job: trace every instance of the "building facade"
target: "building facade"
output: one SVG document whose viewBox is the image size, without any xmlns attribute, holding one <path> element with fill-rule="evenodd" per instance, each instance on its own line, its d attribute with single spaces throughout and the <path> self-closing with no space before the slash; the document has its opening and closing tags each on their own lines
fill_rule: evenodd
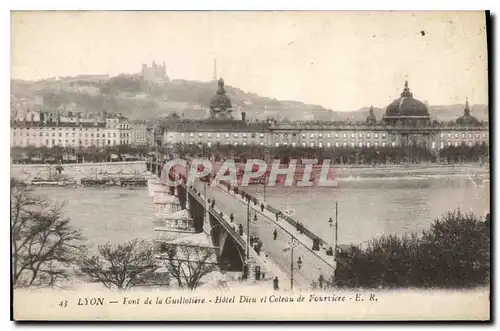
<svg viewBox="0 0 500 331">
<path fill-rule="evenodd" d="M 11 147 L 25 147 L 29 146 L 44 147 L 51 147 L 55 146 L 68 147 L 100 147 L 130 144 L 130 125 L 127 118 L 119 114 L 107 114 L 103 112 L 98 114 L 66 113 L 39 112 L 37 117 L 26 118 L 22 120 L 13 120 L 11 123 Z"/>
<path fill-rule="evenodd" d="M 161 65 L 155 64 L 157 63 L 153 61 L 150 67 L 146 64 L 142 64 L 141 75 L 142 79 L 149 82 L 165 82 L 170 81 L 169 77 L 167 75 L 167 71 L 166 66 L 164 61 Z"/>
<path fill-rule="evenodd" d="M 471 146 L 489 143 L 489 129 L 487 123 L 482 123 L 472 116 L 467 99 L 464 108 L 464 114 L 453 123 L 442 123 L 431 120 L 427 105 L 413 97 L 406 81 L 400 97 L 389 104 L 382 119 L 377 120 L 371 107 L 367 120 L 361 123 L 353 123 L 310 121 L 299 121 L 293 122 L 285 121 L 247 122 L 244 111 L 239 121 L 226 116 L 218 117 L 211 115 L 209 119 L 198 121 L 177 120 L 163 123 L 163 144 L 170 146 L 177 144 L 194 144 L 212 146 L 217 144 L 232 145 L 256 145 L 272 147 L 286 146 L 291 147 L 332 148 L 409 147 L 420 147 L 436 152 L 446 147 L 453 146 L 457 147 L 462 145 Z M 224 92 L 223 81 L 220 78 L 217 92 L 212 101 L 212 113 L 223 114 L 230 113 L 231 104 Z"/>
<path fill-rule="evenodd" d="M 131 145 L 142 146 L 147 146 L 151 145 L 153 140 L 152 140 L 146 123 L 147 122 L 138 120 L 139 121 L 132 121 L 130 124 L 130 141 Z"/>
</svg>

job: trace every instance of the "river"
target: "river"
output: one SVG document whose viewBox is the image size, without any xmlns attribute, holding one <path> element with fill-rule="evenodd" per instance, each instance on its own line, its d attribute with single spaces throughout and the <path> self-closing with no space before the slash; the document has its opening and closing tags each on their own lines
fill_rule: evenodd
<svg viewBox="0 0 500 331">
<path fill-rule="evenodd" d="M 476 184 L 466 176 L 455 176 L 430 175 L 423 177 L 355 178 L 341 181 L 337 188 L 319 187 L 302 188 L 296 187 L 267 187 L 266 194 L 269 203 L 281 209 L 293 209 L 295 218 L 329 242 L 334 233 L 328 224 L 329 217 L 335 218 L 335 201 L 339 202 L 338 225 L 339 244 L 350 243 L 359 244 L 382 234 L 401 234 L 405 232 L 417 232 L 427 229 L 432 221 L 449 211 L 459 208 L 463 212 L 472 212 L 480 216 L 489 211 L 489 182 Z M 70 218 L 74 226 L 80 228 L 91 246 L 108 242 L 118 244 L 135 238 L 151 239 L 155 237 L 154 226 L 150 219 L 153 214 L 153 205 L 146 188 L 127 189 L 115 187 L 105 188 L 35 188 L 36 193 L 58 202 L 65 202 L 64 210 L 65 216 Z M 262 196 L 264 187 L 255 185 L 246 189 Z"/>
</svg>

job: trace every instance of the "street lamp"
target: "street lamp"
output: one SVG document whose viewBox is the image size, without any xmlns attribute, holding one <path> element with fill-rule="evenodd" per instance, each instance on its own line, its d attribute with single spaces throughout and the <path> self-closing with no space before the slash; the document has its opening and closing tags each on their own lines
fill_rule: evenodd
<svg viewBox="0 0 500 331">
<path fill-rule="evenodd" d="M 338 239 L 338 201 L 336 201 L 335 219 L 334 232 L 334 243 L 332 246 L 332 254 L 334 261 L 334 266 L 336 262 L 337 247 L 338 247 L 337 243 Z M 332 227 L 333 226 L 331 217 L 329 220 L 330 227 Z"/>
<path fill-rule="evenodd" d="M 246 250 L 247 264 L 249 259 L 249 255 L 250 239 L 249 241 L 250 235 L 249 236 L 250 230 L 250 201 L 251 200 L 247 199 L 247 245 Z"/>
<path fill-rule="evenodd" d="M 266 167 L 266 171 L 264 175 L 264 181 L 263 185 L 264 191 L 264 202 L 267 203 L 266 193 L 267 179 L 267 164 Z"/>
<path fill-rule="evenodd" d="M 338 201 L 336 201 L 336 209 L 335 226 L 335 248 L 334 246 L 335 251 L 333 257 L 334 255 L 334 264 L 335 266 L 336 258 L 338 243 Z"/>
<path fill-rule="evenodd" d="M 207 221 L 207 215 L 208 211 L 207 204 L 206 187 L 206 183 L 204 182 L 203 200 L 204 202 L 204 216 L 203 221 L 205 225 Z M 212 230 L 211 228 L 210 231 Z"/>
<path fill-rule="evenodd" d="M 267 203 L 266 190 L 267 182 L 268 178 L 267 173 L 269 166 L 269 159 L 267 147 L 264 147 L 265 156 L 266 170 L 265 168 L 264 179 L 264 202 Z"/>
<path fill-rule="evenodd" d="M 293 235 L 292 235 L 290 240 L 288 243 L 291 249 L 291 280 L 290 287 L 292 291 L 293 289 L 293 285 L 294 267 L 294 250 L 299 244 L 298 240 L 293 237 Z"/>
</svg>

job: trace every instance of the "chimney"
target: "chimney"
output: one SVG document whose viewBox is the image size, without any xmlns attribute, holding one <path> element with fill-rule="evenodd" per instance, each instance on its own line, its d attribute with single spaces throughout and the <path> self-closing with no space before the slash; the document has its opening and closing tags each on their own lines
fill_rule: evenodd
<svg viewBox="0 0 500 331">
<path fill-rule="evenodd" d="M 242 111 L 244 112 L 241 112 L 241 121 L 244 122 L 246 121 L 246 112 Z"/>
</svg>

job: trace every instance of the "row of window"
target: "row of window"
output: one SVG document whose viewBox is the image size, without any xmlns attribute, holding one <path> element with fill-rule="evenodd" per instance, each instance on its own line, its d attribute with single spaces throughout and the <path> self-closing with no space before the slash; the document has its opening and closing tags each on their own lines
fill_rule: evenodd
<svg viewBox="0 0 500 331">
<path fill-rule="evenodd" d="M 302 133 L 302 138 L 307 138 L 305 137 L 314 138 L 316 137 L 321 138 L 325 137 L 330 138 L 334 137 L 337 138 L 341 137 L 346 138 L 350 137 L 353 138 L 357 137 L 362 138 L 380 138 L 387 138 L 387 133 L 383 132 L 382 133 L 374 132 L 373 133 L 367 132 L 359 132 L 357 133 L 353 132 L 349 133 L 345 132 L 341 133 L 337 132 L 335 133 Z M 218 138 L 223 137 L 221 136 L 228 138 L 232 136 L 236 138 L 240 136 L 244 137 L 248 137 L 249 135 L 253 138 L 255 138 L 257 134 L 255 133 L 247 134 L 249 133 L 223 133 L 225 134 L 218 133 L 214 134 L 210 132 L 204 134 L 208 137 L 214 136 Z M 295 137 L 299 134 L 295 133 L 274 133 L 273 136 L 277 138 L 281 137 L 285 138 L 290 137 Z M 455 132 L 453 137 L 457 138 L 461 137 L 470 139 L 474 136 L 473 133 L 461 133 Z M 204 135 L 203 131 L 197 133 L 191 132 L 188 137 L 196 137 L 194 136 L 203 137 Z M 486 138 L 488 134 L 483 132 L 481 136 L 480 133 L 476 132 L 475 135 L 476 138 Z M 452 137 L 452 133 L 447 133 L 441 132 L 441 138 L 448 137 Z M 167 135 L 171 138 L 175 135 L 171 132 Z M 181 131 L 180 136 L 184 138 L 185 133 Z M 259 133 L 260 137 L 263 138 L 265 133 Z"/>
<path fill-rule="evenodd" d="M 231 135 L 230 133 L 215 133 L 209 132 L 205 134 L 208 137 L 214 137 L 219 138 L 224 137 L 229 138 Z M 254 132 L 249 134 L 247 133 L 233 133 L 232 136 L 236 138 L 239 137 L 239 134 L 244 138 L 248 137 L 255 138 L 257 137 L 257 133 Z M 189 137 L 195 137 L 196 134 L 199 137 L 203 137 L 205 133 L 201 132 L 196 133 L 192 132 L 190 134 L 189 132 Z M 171 131 L 168 135 L 169 138 L 173 138 L 174 134 Z M 187 134 L 181 131 L 180 136 L 183 137 Z M 259 133 L 260 138 L 264 138 L 264 133 Z"/>
<path fill-rule="evenodd" d="M 472 139 L 473 135 L 472 133 L 468 133 L 468 134 L 465 133 L 461 133 L 461 138 L 465 139 L 466 137 L 470 139 Z M 450 132 L 446 134 L 443 132 L 441 134 L 441 138 L 447 137 L 450 138 L 452 137 L 452 133 L 450 133 Z M 480 133 L 475 132 L 475 138 L 479 139 L 480 137 Z M 455 138 L 459 138 L 460 136 L 460 134 L 456 132 L 455 131 L 454 136 Z M 487 134 L 486 133 L 482 133 L 482 138 L 486 138 L 487 136 Z"/>
<path fill-rule="evenodd" d="M 313 142 L 309 143 L 303 142 L 300 145 L 294 142 L 290 144 L 286 142 L 282 144 L 278 143 L 275 143 L 275 147 L 285 146 L 298 147 L 296 146 L 309 147 L 321 147 L 319 148 L 325 147 L 329 147 L 329 148 L 334 146 L 338 148 L 341 147 L 369 147 L 373 146 L 376 147 L 380 146 L 384 147 L 389 146 L 396 146 L 395 141 L 387 145 L 385 141 L 380 144 L 376 141 L 373 145 L 369 142 L 366 143 L 360 142 L 357 144 L 353 142 L 349 143 L 348 144 L 345 140 L 342 144 L 338 142 L 334 144 L 328 141 L 325 145 L 322 141 L 317 144 Z M 240 142 L 235 141 L 231 142 L 232 141 L 226 141 L 221 144 L 227 145 L 231 145 L 236 146 L 240 145 Z M 190 146 L 196 143 L 193 141 L 189 141 Z M 208 141 L 207 146 L 211 147 L 212 143 Z M 242 142 L 241 145 L 245 146 L 248 142 Z M 260 142 L 259 145 L 263 146 L 265 142 Z M 203 143 L 199 142 L 196 144 L 200 145 Z M 181 144 L 185 144 L 182 141 Z"/>
<path fill-rule="evenodd" d="M 342 142 L 334 142 L 336 143 L 326 142 L 327 143 L 321 142 L 317 143 L 313 142 L 308 143 L 304 142 L 300 144 L 293 142 L 289 144 L 285 142 L 281 144 L 279 143 L 275 143 L 275 147 L 279 147 L 281 146 L 288 147 L 286 146 L 295 147 L 299 146 L 306 147 L 310 147 L 312 148 L 317 147 L 321 148 L 325 147 L 329 148 L 336 147 L 334 148 L 347 147 L 368 147 L 366 148 L 375 147 L 396 147 L 397 143 L 393 141 L 389 142 L 384 141 L 380 143 L 378 142 L 369 142 L 363 141 L 355 142 L 351 141 L 351 142 L 344 141 Z M 442 149 L 446 146 L 453 146 L 457 147 L 463 144 L 470 146 L 481 144 L 479 141 L 467 141 L 469 142 L 461 141 L 453 141 L 455 142 L 448 141 L 447 143 L 441 142 L 440 147 Z M 236 141 L 226 141 L 221 144 L 228 145 L 238 146 L 240 142 Z M 187 143 L 191 145 L 195 144 L 202 145 L 202 141 L 196 142 L 192 140 Z M 431 147 L 432 149 L 436 149 L 436 142 L 432 142 Z M 213 145 L 211 142 L 207 142 L 207 146 L 210 147 Z M 248 142 L 241 142 L 241 145 L 245 146 Z M 265 142 L 260 142 L 259 145 L 263 146 Z M 181 144 L 185 144 L 182 141 Z"/>
<path fill-rule="evenodd" d="M 65 130 L 78 131 L 90 131 L 94 130 L 98 132 L 101 130 L 98 128 L 88 128 L 90 127 L 82 128 L 83 127 L 77 128 L 69 128 L 65 127 L 51 128 L 39 128 L 37 127 L 30 130 L 29 126 L 28 128 L 19 128 L 19 131 L 23 132 L 24 129 L 28 132 L 32 131 L 49 130 L 55 131 L 56 129 L 59 131 Z M 12 127 L 13 132 L 14 132 L 18 131 L 18 127 Z M 103 128 L 102 128 L 102 130 L 107 130 Z"/>
<path fill-rule="evenodd" d="M 440 145 L 442 149 L 445 146 L 453 146 L 457 147 L 461 145 L 469 145 L 467 146 L 479 145 L 482 143 L 487 143 L 487 141 L 482 141 L 482 142 L 477 140 L 473 141 L 458 141 L 454 140 L 456 141 L 446 141 L 448 142 L 441 141 Z"/>
<path fill-rule="evenodd" d="M 322 138 L 324 137 L 331 138 L 333 137 L 338 138 L 342 135 L 343 139 L 349 137 L 349 132 L 338 133 L 340 132 L 336 132 L 334 133 L 302 133 L 302 138 L 310 137 L 308 138 L 316 138 L 314 137 Z M 366 135 L 367 138 L 375 137 L 373 138 L 379 138 L 379 134 L 382 138 L 387 138 L 387 133 L 382 133 L 380 134 L 377 132 L 373 133 L 367 132 L 369 133 L 364 133 L 360 132 L 360 133 L 351 132 L 350 134 L 351 138 L 355 138 L 356 136 L 363 139 Z M 277 138 L 281 137 L 285 138 L 290 137 L 296 137 L 298 133 L 274 133 L 273 136 Z"/>
<path fill-rule="evenodd" d="M 95 136 L 98 137 L 106 137 L 106 134 L 107 133 L 101 133 L 103 134 L 96 133 Z M 52 132 L 51 136 L 54 137 L 56 136 L 56 132 Z M 16 132 L 12 132 L 12 136 L 16 138 Z M 50 135 L 49 132 L 45 132 L 45 136 L 47 137 Z M 32 132 L 32 136 L 34 137 L 36 136 L 36 132 Z M 39 132 L 39 136 L 41 137 L 43 136 L 43 132 Z M 60 132 L 59 131 L 58 136 L 58 137 L 62 137 L 62 133 Z M 65 137 L 69 136 L 69 132 L 65 132 Z M 84 135 L 85 137 L 89 137 L 89 133 L 85 133 Z M 74 132 L 70 135 L 75 138 L 75 132 Z M 90 133 L 90 137 L 94 137 L 94 133 Z M 29 137 L 29 131 L 24 134 Z M 107 136 L 111 138 L 111 134 L 112 133 L 108 133 Z M 82 137 L 82 133 L 79 133 L 77 136 Z M 112 136 L 116 138 L 116 133 L 113 133 Z M 22 136 L 22 133 L 18 136 Z M 119 136 L 122 137 L 122 134 Z M 125 136 L 128 137 L 128 134 Z"/>
<path fill-rule="evenodd" d="M 106 139 L 99 140 L 101 139 L 90 139 L 78 140 L 72 139 L 71 141 L 66 139 L 67 140 L 57 139 L 59 140 L 53 139 L 45 139 L 45 145 L 47 146 L 59 144 L 60 146 L 63 142 L 67 145 L 70 144 L 74 145 L 77 143 L 80 145 L 95 145 L 99 146 L 99 144 L 106 145 Z M 25 144 L 26 146 L 32 144 L 38 145 L 42 145 L 43 141 L 31 141 L 27 138 L 26 140 L 14 141 L 14 145 L 19 146 Z M 107 145 L 116 145 L 116 140 L 107 140 Z"/>
<path fill-rule="evenodd" d="M 111 129 L 128 130 L 132 128 L 127 125 L 122 125 L 124 126 L 120 125 L 121 126 L 115 125 L 106 125 L 106 128 Z"/>
<path fill-rule="evenodd" d="M 60 131 L 64 129 L 65 130 L 69 130 L 76 131 L 77 129 L 82 132 L 84 128 L 85 129 L 84 131 L 92 130 L 100 131 L 99 130 L 99 128 L 87 128 L 89 127 L 83 128 L 82 127 L 78 128 L 72 128 L 62 127 L 58 127 L 57 129 Z M 51 130 L 56 130 L 56 129 L 55 127 L 51 128 L 42 128 L 36 127 L 31 130 L 39 130 L 41 129 L 44 130 L 48 130 L 53 129 Z M 19 129 L 20 131 L 25 130 L 30 131 L 30 128 L 28 127 L 26 128 L 19 128 Z M 16 127 L 12 127 L 13 130 L 17 130 L 18 128 Z"/>
</svg>

